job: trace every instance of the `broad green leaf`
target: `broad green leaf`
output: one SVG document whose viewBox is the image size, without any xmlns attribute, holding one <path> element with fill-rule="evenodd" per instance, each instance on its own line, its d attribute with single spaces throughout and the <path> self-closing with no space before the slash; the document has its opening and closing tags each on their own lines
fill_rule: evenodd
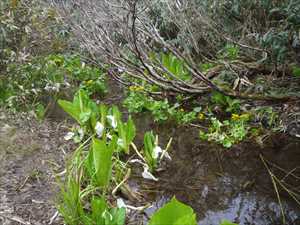
<svg viewBox="0 0 300 225">
<path fill-rule="evenodd" d="M 108 111 L 107 106 L 106 106 L 103 104 L 102 103 L 99 107 L 101 122 L 101 124 L 105 127 L 106 127 L 106 123 L 107 117 L 106 119 Z"/>
<path fill-rule="evenodd" d="M 102 215 L 105 210 L 107 209 L 107 205 L 104 199 L 102 198 L 100 198 L 94 197 L 91 202 L 92 215 L 91 216 L 94 223 L 95 221 L 97 225 L 104 225 L 105 221 L 105 220 Z"/>
<path fill-rule="evenodd" d="M 58 100 L 58 104 L 62 107 L 65 112 L 66 112 L 72 117 L 79 123 L 80 123 L 80 109 L 73 105 L 73 103 L 68 101 L 62 100 Z"/>
<path fill-rule="evenodd" d="M 124 208 L 113 208 L 112 210 L 111 208 L 112 221 L 111 220 L 109 224 L 106 225 L 123 225 L 125 224 L 126 216 L 126 209 Z"/>
<path fill-rule="evenodd" d="M 93 141 L 93 150 L 94 168 L 95 166 L 97 184 L 101 187 L 107 187 L 109 183 L 111 178 L 112 168 L 112 156 L 113 152 L 112 148 L 108 147 L 105 140 L 101 140 L 94 138 Z M 112 143 L 114 140 L 115 142 L 116 137 L 113 137 Z"/>
<path fill-rule="evenodd" d="M 75 95 L 73 101 L 74 102 L 71 102 L 63 100 L 58 100 L 58 104 L 71 116 L 80 124 L 82 125 L 83 124 L 89 120 L 91 116 L 93 107 L 92 108 L 91 102 L 88 96 L 83 90 L 79 90 Z"/>
<path fill-rule="evenodd" d="M 136 130 L 135 125 L 131 117 L 130 117 L 127 122 L 126 125 L 126 134 L 127 144 L 130 144 L 133 140 L 136 134 Z"/>
<path fill-rule="evenodd" d="M 146 132 L 144 136 L 144 152 L 145 158 L 147 162 L 148 167 L 149 165 L 150 172 L 154 172 L 153 171 L 156 167 L 157 162 L 155 158 L 153 156 L 153 151 L 155 147 L 155 140 L 154 136 L 152 132 Z"/>
<path fill-rule="evenodd" d="M 180 202 L 175 198 L 173 198 L 170 202 L 166 204 L 161 208 L 153 214 L 148 225 L 197 225 L 196 216 L 192 208 Z"/>
</svg>

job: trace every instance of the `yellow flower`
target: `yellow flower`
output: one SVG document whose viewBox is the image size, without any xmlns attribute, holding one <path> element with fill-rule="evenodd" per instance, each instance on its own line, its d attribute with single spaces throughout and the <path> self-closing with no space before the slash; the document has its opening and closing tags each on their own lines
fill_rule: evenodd
<svg viewBox="0 0 300 225">
<path fill-rule="evenodd" d="M 206 117 L 205 116 L 203 113 L 199 113 L 198 115 L 198 119 L 201 120 L 202 120 Z"/>
<path fill-rule="evenodd" d="M 182 108 L 181 107 L 180 112 L 184 112 L 184 109 Z"/>
<path fill-rule="evenodd" d="M 231 119 L 235 121 L 239 120 L 240 119 L 240 115 L 236 114 L 232 114 Z"/>
<path fill-rule="evenodd" d="M 130 86 L 129 89 L 130 91 L 134 91 L 135 90 L 135 86 Z"/>
<path fill-rule="evenodd" d="M 93 83 L 93 80 L 88 80 L 87 83 L 89 85 Z"/>
<path fill-rule="evenodd" d="M 129 89 L 131 91 L 140 91 L 144 90 L 144 87 L 142 86 L 130 86 Z"/>
<path fill-rule="evenodd" d="M 143 86 L 137 86 L 136 89 L 137 91 L 141 91 L 145 89 L 144 88 Z"/>
</svg>

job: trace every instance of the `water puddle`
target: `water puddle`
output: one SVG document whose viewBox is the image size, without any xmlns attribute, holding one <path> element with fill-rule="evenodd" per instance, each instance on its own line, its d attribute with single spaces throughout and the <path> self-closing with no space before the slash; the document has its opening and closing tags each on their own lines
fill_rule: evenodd
<svg viewBox="0 0 300 225">
<path fill-rule="evenodd" d="M 201 142 L 198 137 L 198 130 L 192 128 L 176 127 L 172 124 L 158 125 L 152 122 L 147 116 L 136 118 L 141 137 L 144 131 L 153 129 L 165 144 L 170 137 L 174 137 L 171 153 L 173 160 L 164 165 L 164 170 L 156 174 L 159 178 L 159 182 L 155 183 L 142 181 L 136 183 L 147 201 L 152 203 L 153 207 L 146 210 L 143 219 L 144 223 L 157 209 L 174 196 L 179 200 L 191 206 L 197 214 L 199 225 L 217 225 L 224 218 L 243 225 L 283 225 L 280 206 L 269 174 L 260 157 L 261 154 L 267 162 L 275 176 L 294 191 L 299 194 L 300 176 L 300 167 L 298 170 L 300 159 L 300 141 L 283 135 L 277 135 L 268 139 L 265 146 L 261 147 L 253 141 L 239 145 L 229 150 L 225 150 L 215 145 Z M 300 224 L 300 207 L 286 192 L 279 188 L 279 192 L 285 216 L 286 224 Z M 287 175 L 288 171 L 293 171 L 293 175 Z"/>
</svg>

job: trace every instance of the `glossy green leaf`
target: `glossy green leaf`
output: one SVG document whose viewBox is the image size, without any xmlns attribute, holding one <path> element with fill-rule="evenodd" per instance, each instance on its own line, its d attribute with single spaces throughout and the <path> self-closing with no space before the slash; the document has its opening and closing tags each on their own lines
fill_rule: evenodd
<svg viewBox="0 0 300 225">
<path fill-rule="evenodd" d="M 173 198 L 170 202 L 166 204 L 161 208 L 153 214 L 148 225 L 197 225 L 196 216 L 192 208 L 180 202 L 175 198 Z"/>
<path fill-rule="evenodd" d="M 109 183 L 111 178 L 112 168 L 112 156 L 114 149 L 114 143 L 116 142 L 116 138 L 114 135 L 113 139 L 109 145 L 107 145 L 105 140 L 101 140 L 94 138 L 93 141 L 93 157 L 97 183 L 100 187 L 104 187 L 108 186 Z"/>
</svg>

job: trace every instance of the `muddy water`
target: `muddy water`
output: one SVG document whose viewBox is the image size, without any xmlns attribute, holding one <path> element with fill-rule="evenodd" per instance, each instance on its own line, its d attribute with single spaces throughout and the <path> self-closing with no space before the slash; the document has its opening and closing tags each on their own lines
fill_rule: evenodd
<svg viewBox="0 0 300 225">
<path fill-rule="evenodd" d="M 156 174 L 159 178 L 159 182 L 134 181 L 131 185 L 139 188 L 147 201 L 152 203 L 154 207 L 146 210 L 143 220 L 144 224 L 154 211 L 175 195 L 177 199 L 190 205 L 197 213 L 199 225 L 217 225 L 224 218 L 243 225 L 283 225 L 283 219 L 281 215 L 281 211 L 270 176 L 260 157 L 260 155 L 267 161 L 270 169 L 279 179 L 283 179 L 295 192 L 299 193 L 300 177 L 300 141 L 283 135 L 276 135 L 267 139 L 264 146 L 260 146 L 253 141 L 248 142 L 229 150 L 225 150 L 218 146 L 202 142 L 198 139 L 198 129 L 178 127 L 171 123 L 163 125 L 157 125 L 146 115 L 135 119 L 139 133 L 137 139 L 142 140 L 143 131 L 152 129 L 157 132 L 165 144 L 170 136 L 174 138 L 171 151 L 172 161 L 163 166 L 165 170 Z M 285 215 L 286 224 L 300 225 L 300 208 L 285 191 L 279 190 L 282 205 Z M 287 175 L 282 169 L 289 171 L 293 170 L 293 174 Z"/>
</svg>

